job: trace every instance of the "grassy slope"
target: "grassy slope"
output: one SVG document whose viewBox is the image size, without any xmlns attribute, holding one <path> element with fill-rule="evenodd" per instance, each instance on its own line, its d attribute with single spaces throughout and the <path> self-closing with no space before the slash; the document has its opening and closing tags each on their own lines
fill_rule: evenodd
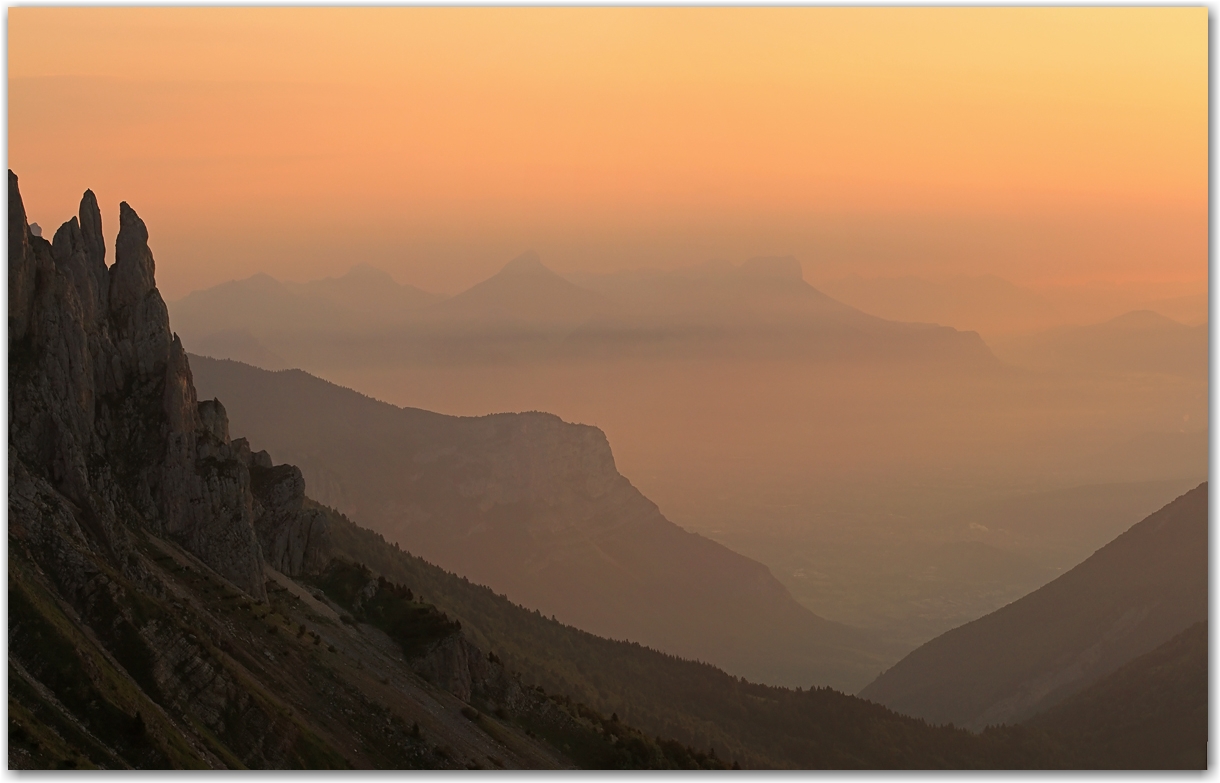
<svg viewBox="0 0 1220 783">
<path fill-rule="evenodd" d="M 628 723 L 697 747 L 714 749 L 721 758 L 739 759 L 743 765 L 812 768 L 989 768 L 1055 766 L 1060 758 L 1041 732 L 1021 729 L 994 731 L 978 736 L 950 727 L 933 727 L 863 700 L 828 689 L 801 691 L 751 684 L 703 663 L 682 660 L 632 643 L 607 640 L 555 622 L 385 543 L 383 538 L 332 512 L 332 537 L 343 554 L 414 590 L 419 596 L 460 620 L 465 633 L 479 646 L 500 656 L 506 665 L 547 690 L 565 693 L 602 713 L 615 713 Z"/>
</svg>

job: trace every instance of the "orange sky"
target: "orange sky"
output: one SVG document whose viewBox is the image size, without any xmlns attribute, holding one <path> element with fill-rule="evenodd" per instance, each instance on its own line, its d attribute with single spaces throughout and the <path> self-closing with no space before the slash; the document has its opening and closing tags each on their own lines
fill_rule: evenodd
<svg viewBox="0 0 1220 783">
<path fill-rule="evenodd" d="M 18 173 L 30 217 L 52 233 L 89 186 L 98 194 L 109 234 L 124 199 L 147 220 L 166 298 L 259 270 L 294 280 L 339 273 L 366 260 L 426 289 L 454 292 L 486 276 L 525 247 L 535 247 L 552 268 L 597 270 L 791 253 L 806 263 L 867 274 L 990 272 L 1027 284 L 1069 280 L 1207 279 L 1207 8 L 666 8 L 475 8 L 9 8 L 9 166 Z"/>
</svg>

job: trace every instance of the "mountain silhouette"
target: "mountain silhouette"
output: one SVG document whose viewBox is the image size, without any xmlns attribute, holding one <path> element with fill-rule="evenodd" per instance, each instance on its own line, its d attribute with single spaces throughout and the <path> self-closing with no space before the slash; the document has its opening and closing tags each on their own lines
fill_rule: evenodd
<svg viewBox="0 0 1220 783">
<path fill-rule="evenodd" d="M 285 335 L 343 334 L 407 322 L 422 308 L 434 303 L 441 298 L 409 285 L 399 285 L 388 273 L 365 264 L 357 264 L 342 276 L 305 282 L 281 281 L 262 273 L 195 292 L 169 304 L 175 326 L 184 338 L 196 345 L 213 334 L 224 332 L 245 332 L 273 352 L 277 352 L 274 343 Z"/>
<path fill-rule="evenodd" d="M 506 264 L 498 273 L 439 304 L 429 314 L 430 318 L 453 323 L 463 329 L 505 329 L 572 328 L 586 320 L 605 305 L 600 296 L 568 281 L 545 266 L 536 252 L 527 251 Z"/>
<path fill-rule="evenodd" d="M 672 523 L 617 471 L 608 442 L 600 430 L 539 413 L 457 417 L 389 405 L 298 371 L 271 373 L 240 363 L 191 357 L 200 393 L 224 397 L 235 430 L 300 466 L 317 498 L 425 559 L 487 585 L 517 601 L 598 635 L 640 642 L 677 655 L 708 661 L 733 673 L 772 684 L 824 684 L 851 691 L 865 684 L 895 651 L 865 633 L 819 618 L 797 603 L 764 566 Z"/>
<path fill-rule="evenodd" d="M 225 408 L 217 399 L 199 400 L 180 338 L 170 330 L 144 223 L 128 204 L 121 203 L 114 264 L 106 266 L 100 212 L 93 192 L 85 192 L 79 212 L 48 241 L 30 232 L 16 177 L 9 171 L 9 312 L 10 400 L 8 552 L 9 767 L 23 769 L 375 768 L 600 767 L 727 768 L 728 762 L 637 730 L 564 698 L 550 698 L 465 639 L 460 623 L 404 586 L 346 558 L 329 533 L 351 523 L 307 498 L 301 472 L 230 436 Z"/>
<path fill-rule="evenodd" d="M 448 299 L 432 296 L 359 268 L 342 278 L 299 283 L 279 283 L 264 275 L 220 285 L 171 303 L 171 313 L 193 345 L 219 331 L 245 331 L 293 365 L 312 368 L 336 363 L 373 365 L 518 360 L 577 361 L 586 359 L 723 357 L 774 358 L 820 361 L 949 364 L 973 369 L 995 367 L 994 357 L 978 335 L 944 326 L 886 321 L 839 302 L 804 282 L 798 260 L 790 257 L 756 258 L 737 264 L 719 260 L 672 271 L 647 270 L 602 275 L 574 274 L 567 278 L 547 269 L 536 252 L 528 251 L 507 263 L 497 274 Z"/>
<path fill-rule="evenodd" d="M 408 466 L 398 480 L 415 486 L 441 526 L 453 509 L 484 514 L 465 534 L 475 538 L 480 524 L 536 519 L 535 531 L 651 527 L 662 565 L 712 573 L 700 594 L 729 619 L 721 637 L 753 639 L 785 610 L 781 591 L 761 566 L 670 526 L 617 472 L 602 433 L 540 413 L 459 419 L 380 405 L 293 371 L 269 373 L 231 363 L 187 357 L 157 289 L 147 227 L 130 206 L 121 203 L 114 264 L 106 265 L 101 212 L 91 191 L 50 243 L 30 231 L 15 175 L 9 171 L 9 275 L 8 756 L 10 768 L 470 768 L 722 769 L 739 766 L 825 768 L 1051 768 L 1088 764 L 1137 768 L 1197 766 L 1206 737 L 1206 628 L 1197 625 L 1029 724 L 974 733 L 918 720 L 829 688 L 789 689 L 751 683 L 703 663 L 584 633 L 414 556 L 307 496 L 303 472 L 232 436 L 225 404 L 199 396 L 191 367 L 236 368 L 248 380 L 299 383 L 298 396 L 258 401 L 256 417 L 289 409 L 324 420 L 299 419 L 302 452 L 317 457 L 319 444 L 339 447 L 339 464 Z M 360 443 L 318 436 L 345 431 L 375 432 L 381 424 L 388 438 Z M 784 650 L 801 632 L 761 640 Z M 845 632 L 821 621 L 811 624 L 823 637 Z M 401 434 L 418 434 L 403 463 Z M 343 496 L 344 482 L 334 480 L 319 491 Z M 556 503 L 540 509 L 531 496 L 540 491 Z M 608 560 L 616 553 L 611 536 L 600 539 Z M 648 564 L 626 555 L 617 566 Z"/>
<path fill-rule="evenodd" d="M 1016 722 L 1048 708 L 1159 645 L 1207 615 L 1208 531 L 1206 482 L 1141 521 L 1074 568 L 1038 590 L 986 616 L 948 632 L 919 647 L 861 691 L 860 695 L 901 712 L 933 722 L 980 728 L 991 724 Z"/>
<path fill-rule="evenodd" d="M 864 311 L 884 318 L 909 322 L 935 323 L 984 332 L 989 339 L 996 333 L 1002 334 L 1043 327 L 1060 315 L 1054 306 L 1039 294 L 994 275 L 956 275 L 936 280 L 910 275 L 891 277 L 868 277 L 853 274 L 839 278 L 818 280 L 818 286 L 829 294 Z"/>
<path fill-rule="evenodd" d="M 1087 326 L 1063 327 L 1036 333 L 1007 337 L 993 341 L 996 351 L 1007 361 L 1039 370 L 1076 374 L 1097 373 L 1115 376 L 1152 373 L 1180 376 L 1202 381 L 1207 378 L 1209 337 L 1207 323 L 1190 327 L 1148 309 L 1129 312 L 1104 322 Z"/>
<path fill-rule="evenodd" d="M 1027 721 L 1026 725 L 1053 733 L 1076 757 L 1075 767 L 1090 769 L 1206 769 L 1208 740 L 1208 623 L 1199 621 L 1152 651 L 1141 656 L 1072 697 Z"/>
</svg>

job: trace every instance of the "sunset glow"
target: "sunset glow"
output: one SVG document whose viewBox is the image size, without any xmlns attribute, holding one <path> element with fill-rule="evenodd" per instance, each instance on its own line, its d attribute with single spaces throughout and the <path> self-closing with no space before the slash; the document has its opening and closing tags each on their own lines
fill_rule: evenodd
<svg viewBox="0 0 1220 783">
<path fill-rule="evenodd" d="M 21 178 L 29 217 L 50 228 L 71 215 L 84 188 L 95 189 L 112 236 L 118 200 L 128 200 L 153 227 L 159 279 L 167 297 L 259 270 L 292 280 L 338 273 L 362 259 L 429 290 L 454 292 L 484 277 L 525 247 L 535 247 L 553 269 L 589 271 L 779 253 L 869 272 L 996 273 L 1018 282 L 1154 279 L 1205 282 L 1207 271 L 1207 12 L 1205 8 L 960 8 L 548 9 L 394 8 L 363 9 L 13 8 L 9 20 L 9 165 Z"/>
</svg>

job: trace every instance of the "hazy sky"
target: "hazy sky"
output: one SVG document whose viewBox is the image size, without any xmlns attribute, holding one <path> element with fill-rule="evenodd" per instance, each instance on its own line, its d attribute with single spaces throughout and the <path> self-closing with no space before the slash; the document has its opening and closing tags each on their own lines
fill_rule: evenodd
<svg viewBox="0 0 1220 783">
<path fill-rule="evenodd" d="M 19 175 L 29 216 L 50 231 L 71 215 L 86 186 L 98 193 L 108 234 L 115 229 L 118 200 L 128 200 L 149 224 L 161 288 L 168 297 L 260 270 L 291 280 L 337 274 L 365 260 L 429 290 L 454 292 L 486 276 L 528 246 L 559 271 L 671 265 L 766 254 L 796 254 L 805 264 L 870 273 L 992 272 L 1025 283 L 1092 280 L 1206 280 L 1207 271 L 1207 8 L 749 8 L 408 8 L 17 8 L 9 9 L 9 164 Z"/>
</svg>

